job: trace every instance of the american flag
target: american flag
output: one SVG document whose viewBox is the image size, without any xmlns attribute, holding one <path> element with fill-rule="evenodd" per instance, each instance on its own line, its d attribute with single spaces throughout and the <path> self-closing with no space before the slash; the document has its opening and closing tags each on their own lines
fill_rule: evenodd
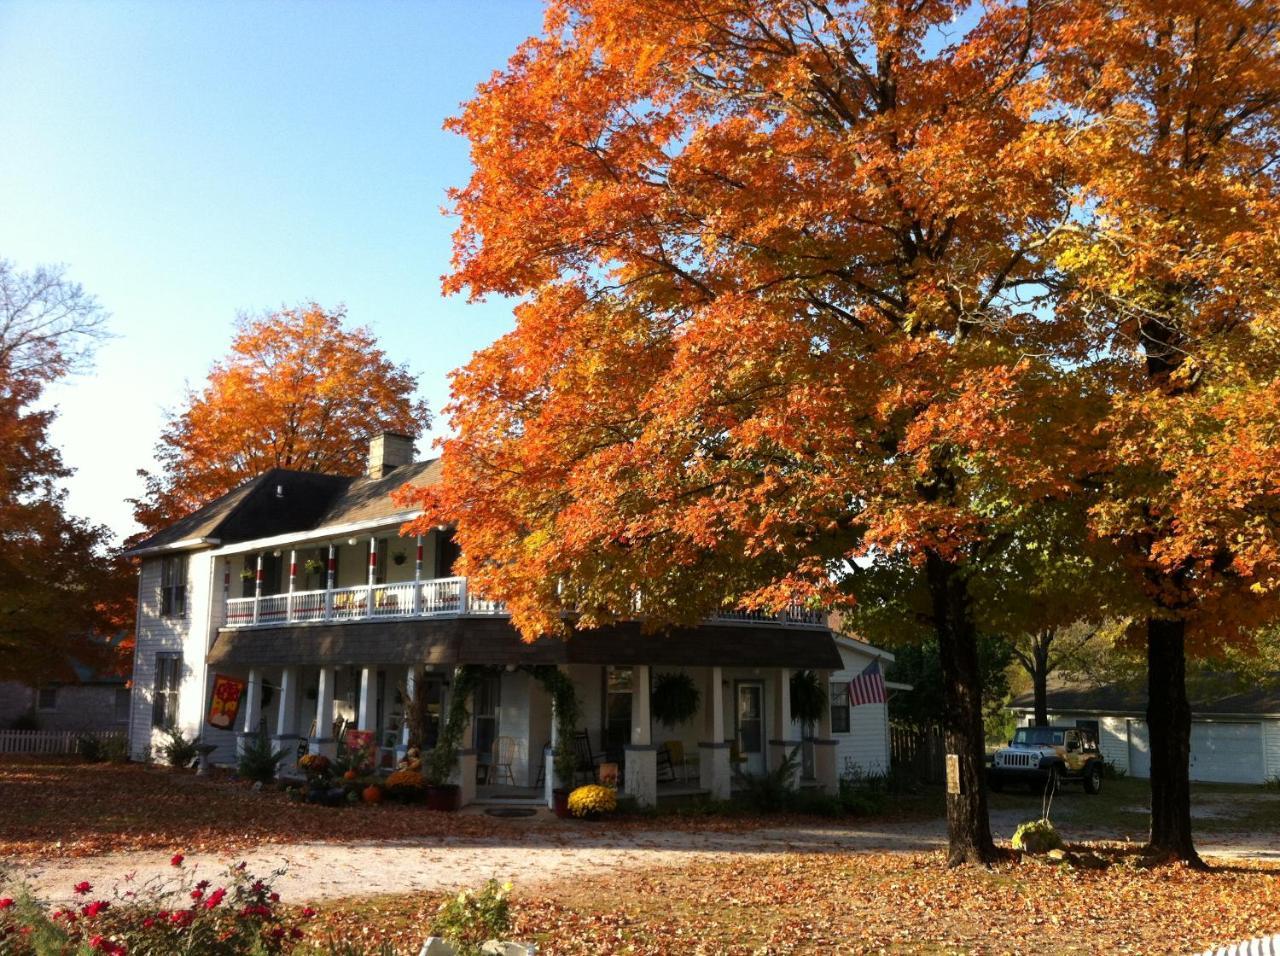
<svg viewBox="0 0 1280 956">
<path fill-rule="evenodd" d="M 874 661 L 849 683 L 848 692 L 850 704 L 855 707 L 863 704 L 886 703 L 886 692 L 884 679 L 878 661 Z"/>
</svg>

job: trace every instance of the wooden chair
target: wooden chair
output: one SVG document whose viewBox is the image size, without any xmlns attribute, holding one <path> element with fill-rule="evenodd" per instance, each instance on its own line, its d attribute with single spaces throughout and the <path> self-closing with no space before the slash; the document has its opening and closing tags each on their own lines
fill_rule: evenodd
<svg viewBox="0 0 1280 956">
<path fill-rule="evenodd" d="M 596 770 L 600 757 L 592 751 L 588 731 L 584 730 L 575 733 L 573 740 L 574 751 L 577 758 L 575 769 L 575 782 L 578 774 L 586 774 L 589 782 L 594 782 Z"/>
<path fill-rule="evenodd" d="M 491 784 L 495 782 L 495 774 L 499 779 L 499 783 L 503 775 L 512 787 L 516 783 L 513 770 L 513 765 L 517 749 L 517 743 L 515 739 L 509 736 L 499 736 L 494 741 L 492 749 L 492 759 L 488 766 L 487 783 Z"/>
<path fill-rule="evenodd" d="M 665 764 L 671 773 L 671 779 L 675 780 L 677 773 L 681 782 L 687 782 L 688 778 L 687 769 L 689 764 L 682 741 L 670 740 L 664 742 L 659 753 L 658 769 L 660 774 L 664 764 L 663 755 L 666 757 Z"/>
<path fill-rule="evenodd" d="M 658 748 L 656 755 L 656 771 L 658 780 L 676 781 L 676 777 L 674 761 L 670 747 L 672 742 L 667 742 Z"/>
</svg>

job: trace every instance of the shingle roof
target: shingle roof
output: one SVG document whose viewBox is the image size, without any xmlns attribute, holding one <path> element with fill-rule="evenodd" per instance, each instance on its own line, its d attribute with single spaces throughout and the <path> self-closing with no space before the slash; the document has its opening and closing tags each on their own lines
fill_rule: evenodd
<svg viewBox="0 0 1280 956">
<path fill-rule="evenodd" d="M 1080 712 L 1141 715 L 1145 713 L 1147 701 L 1146 686 L 1140 683 L 1118 683 L 1096 686 L 1064 684 L 1050 684 L 1048 691 L 1048 708 L 1050 712 Z M 1187 688 L 1193 715 L 1257 714 L 1280 714 L 1280 675 L 1272 675 L 1271 679 L 1246 689 L 1221 685 L 1226 681 L 1210 681 L 1201 686 L 1192 681 Z M 1032 710 L 1034 705 L 1033 695 L 1029 693 L 1015 698 L 1010 707 L 1017 710 Z"/>
<path fill-rule="evenodd" d="M 199 547 L 202 539 L 214 539 L 222 545 L 283 534 L 298 533 L 332 525 L 394 517 L 406 510 L 392 501 L 390 494 L 407 483 L 428 484 L 439 482 L 439 459 L 402 465 L 381 479 L 335 475 L 274 468 L 234 489 L 137 544 L 127 553 L 139 554 L 173 546 Z"/>
</svg>

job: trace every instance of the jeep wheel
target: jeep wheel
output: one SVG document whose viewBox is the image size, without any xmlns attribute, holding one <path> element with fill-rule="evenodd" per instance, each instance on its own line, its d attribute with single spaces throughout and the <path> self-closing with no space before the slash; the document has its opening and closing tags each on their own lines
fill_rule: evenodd
<svg viewBox="0 0 1280 956">
<path fill-rule="evenodd" d="M 1091 795 L 1096 795 L 1101 792 L 1103 779 L 1101 767 L 1097 763 L 1093 763 L 1086 769 L 1083 781 L 1083 788 L 1085 793 Z"/>
</svg>

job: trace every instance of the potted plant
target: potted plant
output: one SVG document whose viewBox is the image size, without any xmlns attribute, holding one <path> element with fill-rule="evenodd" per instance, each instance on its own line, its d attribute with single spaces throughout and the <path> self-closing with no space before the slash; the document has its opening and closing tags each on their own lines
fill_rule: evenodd
<svg viewBox="0 0 1280 956">
<path fill-rule="evenodd" d="M 526 944 L 501 940 L 510 930 L 511 922 L 508 899 L 511 883 L 501 884 L 491 878 L 479 891 L 467 889 L 448 899 L 441 905 L 431 926 L 431 935 L 424 944 L 418 956 L 527 956 L 535 950 Z"/>
<path fill-rule="evenodd" d="M 324 563 L 318 558 L 309 558 L 304 561 L 303 566 L 304 573 L 308 576 L 320 575 L 325 569 Z"/>
<path fill-rule="evenodd" d="M 392 554 L 392 561 L 398 566 L 403 565 L 408 557 L 404 551 L 397 551 Z"/>
<path fill-rule="evenodd" d="M 653 680 L 650 700 L 652 716 L 664 726 L 670 729 L 686 722 L 697 713 L 700 702 L 700 692 L 696 684 L 689 675 L 679 672 L 657 674 Z"/>
<path fill-rule="evenodd" d="M 242 581 L 252 581 L 256 579 L 256 568 L 246 567 L 240 571 L 239 576 Z"/>
<path fill-rule="evenodd" d="M 471 717 L 468 708 L 469 698 L 479 682 L 481 668 L 465 665 L 455 669 L 452 684 L 448 714 L 436 744 L 424 762 L 427 791 L 427 805 L 429 809 L 452 811 L 460 808 L 460 787 L 450 782 L 458 758 L 459 744 Z"/>
</svg>

